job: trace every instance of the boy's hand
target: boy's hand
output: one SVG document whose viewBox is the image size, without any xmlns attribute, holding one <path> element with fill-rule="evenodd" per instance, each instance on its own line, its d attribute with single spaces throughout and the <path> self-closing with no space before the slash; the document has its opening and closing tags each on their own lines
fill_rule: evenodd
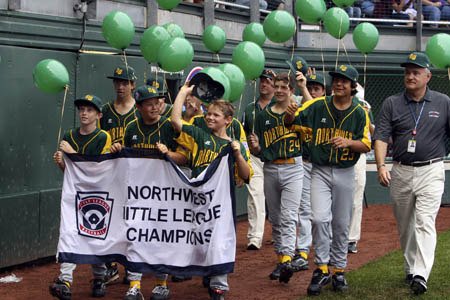
<svg viewBox="0 0 450 300">
<path fill-rule="evenodd" d="M 253 153 L 258 153 L 261 151 L 259 143 L 259 140 L 256 134 L 254 133 L 253 133 L 248 136 L 248 144 Z"/>
<path fill-rule="evenodd" d="M 333 137 L 331 140 L 331 142 L 334 148 L 337 149 L 342 148 L 346 148 L 350 146 L 350 140 L 342 137 L 337 136 L 339 137 Z"/>
<path fill-rule="evenodd" d="M 297 85 L 299 89 L 305 89 L 306 87 L 307 80 L 303 73 L 298 71 L 296 73 L 296 79 Z"/>
<path fill-rule="evenodd" d="M 59 165 L 63 162 L 63 152 L 61 151 L 56 151 L 53 156 L 53 159 L 56 164 Z"/>
<path fill-rule="evenodd" d="M 156 145 L 157 149 L 163 154 L 167 154 L 169 151 L 166 145 L 165 145 L 161 143 L 157 142 Z"/>
<path fill-rule="evenodd" d="M 63 139 L 60 143 L 60 150 L 62 150 L 64 152 L 69 154 L 76 153 L 76 152 L 68 142 L 64 140 Z"/>
<path fill-rule="evenodd" d="M 113 153 L 120 152 L 123 148 L 122 144 L 116 142 L 115 144 L 114 142 L 113 146 L 112 144 L 110 148 L 110 153 Z"/>
<path fill-rule="evenodd" d="M 239 156 L 240 154 L 240 150 L 241 146 L 239 142 L 237 141 L 232 141 L 231 143 L 231 147 L 235 156 Z"/>
<path fill-rule="evenodd" d="M 187 96 L 187 95 L 191 95 L 193 90 L 195 86 L 195 85 L 188 86 L 189 82 L 188 82 L 184 84 L 179 91 L 179 93 L 181 93 Z"/>
</svg>

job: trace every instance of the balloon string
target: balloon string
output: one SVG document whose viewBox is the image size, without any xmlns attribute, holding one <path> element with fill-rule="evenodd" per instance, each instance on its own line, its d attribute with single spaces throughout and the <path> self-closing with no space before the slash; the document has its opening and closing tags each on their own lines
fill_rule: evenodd
<svg viewBox="0 0 450 300">
<path fill-rule="evenodd" d="M 131 79 L 128 73 L 128 65 L 126 53 L 124 48 L 122 53 L 126 69 L 128 79 L 130 87 L 132 84 Z"/>
<path fill-rule="evenodd" d="M 448 75 L 450 81 L 450 68 L 446 69 L 448 70 Z"/>
<path fill-rule="evenodd" d="M 367 54 L 364 54 L 364 89 L 366 92 L 366 76 L 367 60 Z M 365 97 L 366 99 L 366 95 L 364 95 Z"/>
<path fill-rule="evenodd" d="M 164 80 L 163 85 L 163 91 L 165 86 L 166 90 L 166 92 L 167 92 L 170 104 L 174 104 L 173 103 L 170 92 L 169 91 L 168 85 L 166 79 L 166 74 L 164 71 L 163 76 Z"/>
<path fill-rule="evenodd" d="M 61 137 L 62 123 L 63 119 L 65 104 L 69 87 L 67 84 L 64 88 L 65 89 L 63 101 L 61 110 L 60 117 L 59 127 L 57 139 L 57 148 L 56 148 L 58 151 L 60 142 Z"/>
<path fill-rule="evenodd" d="M 320 50 L 321 54 L 322 66 L 324 82 L 324 87 L 326 91 L 326 77 L 328 76 L 325 76 L 325 66 L 323 50 L 323 43 L 322 26 L 322 22 L 319 23 L 320 37 Z"/>
<path fill-rule="evenodd" d="M 252 132 L 254 135 L 255 131 L 254 130 L 255 126 L 256 110 L 256 100 L 257 102 L 256 95 L 256 80 L 253 81 L 254 85 L 253 103 L 254 103 L 252 114 Z"/>
<path fill-rule="evenodd" d="M 148 63 L 145 68 L 144 71 L 144 85 L 148 84 L 147 83 L 147 72 L 148 68 L 150 65 L 150 63 Z M 151 71 L 151 66 L 150 69 Z"/>
<path fill-rule="evenodd" d="M 340 47 L 340 41 L 342 25 L 343 18 L 341 14 L 340 22 L 338 40 L 337 54 L 336 57 L 335 69 L 337 69 L 338 64 L 338 60 Z"/>
<path fill-rule="evenodd" d="M 351 63 L 346 49 L 345 44 L 342 38 L 341 40 L 342 44 L 347 60 L 349 65 L 351 65 Z"/>
<path fill-rule="evenodd" d="M 220 63 L 220 57 L 218 53 L 216 54 L 217 56 L 217 60 L 220 65 L 221 61 Z"/>
</svg>

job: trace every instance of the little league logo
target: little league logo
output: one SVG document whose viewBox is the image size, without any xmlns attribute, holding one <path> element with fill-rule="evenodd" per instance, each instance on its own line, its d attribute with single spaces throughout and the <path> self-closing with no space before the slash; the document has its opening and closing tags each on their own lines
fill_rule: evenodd
<svg viewBox="0 0 450 300">
<path fill-rule="evenodd" d="M 77 192 L 76 197 L 76 204 L 77 226 L 79 234 L 85 236 L 98 239 L 105 239 L 109 230 L 113 205 L 113 199 L 109 199 L 109 192 Z"/>
</svg>

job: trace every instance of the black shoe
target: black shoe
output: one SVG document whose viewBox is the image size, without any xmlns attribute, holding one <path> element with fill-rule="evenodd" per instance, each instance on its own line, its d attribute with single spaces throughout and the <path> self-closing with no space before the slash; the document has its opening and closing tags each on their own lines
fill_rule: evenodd
<svg viewBox="0 0 450 300">
<path fill-rule="evenodd" d="M 413 274 L 407 274 L 405 278 L 405 284 L 406 284 L 410 286 L 412 282 L 413 278 Z"/>
<path fill-rule="evenodd" d="M 105 276 L 105 284 L 110 284 L 114 282 L 119 279 L 119 273 L 118 268 L 116 263 L 109 263 L 111 264 L 106 264 L 107 270 Z"/>
<path fill-rule="evenodd" d="M 193 279 L 192 278 L 192 276 L 178 275 L 172 275 L 171 277 L 171 281 L 174 282 L 181 282 L 185 281 Z"/>
<path fill-rule="evenodd" d="M 223 290 L 217 289 L 213 289 L 209 288 L 208 291 L 211 298 L 209 299 L 214 300 L 223 300 L 226 298 L 224 297 L 226 292 Z"/>
<path fill-rule="evenodd" d="M 329 273 L 323 273 L 321 269 L 316 269 L 313 273 L 313 274 L 310 285 L 308 286 L 307 291 L 308 295 L 319 295 L 321 292 L 322 287 L 326 285 L 330 282 L 331 278 L 331 277 Z"/>
<path fill-rule="evenodd" d="M 279 280 L 280 277 L 281 267 L 282 264 L 280 263 L 278 263 L 275 268 L 270 274 L 269 276 L 270 280 Z"/>
<path fill-rule="evenodd" d="M 419 276 L 415 275 L 417 276 L 414 276 L 411 282 L 410 289 L 411 287 L 412 292 L 416 295 L 424 294 L 427 290 L 427 285 L 426 281 L 423 277 Z"/>
<path fill-rule="evenodd" d="M 70 284 L 69 282 L 60 280 L 61 279 L 56 279 L 54 283 L 49 287 L 49 291 L 51 295 L 61 300 L 69 300 L 71 299 L 71 295 Z"/>
<path fill-rule="evenodd" d="M 345 278 L 344 272 L 336 272 L 332 277 L 332 284 L 334 291 L 339 292 L 344 292 L 348 290 L 348 286 L 347 282 Z"/>
<path fill-rule="evenodd" d="M 282 263 L 281 262 L 281 266 L 279 278 L 279 282 L 281 282 L 288 283 L 294 272 L 290 261 Z"/>
<path fill-rule="evenodd" d="M 247 246 L 247 250 L 259 250 L 259 248 L 254 244 L 250 244 Z"/>
<path fill-rule="evenodd" d="M 106 284 L 104 280 L 100 279 L 94 279 L 92 283 L 92 296 L 95 297 L 104 297 L 106 293 Z"/>
<path fill-rule="evenodd" d="M 355 242 L 350 242 L 348 245 L 348 253 L 351 253 L 356 254 L 358 251 L 357 247 L 357 243 Z"/>
<path fill-rule="evenodd" d="M 293 271 L 296 272 L 309 269 L 308 261 L 304 259 L 301 255 L 297 254 L 293 257 L 291 264 Z"/>
</svg>

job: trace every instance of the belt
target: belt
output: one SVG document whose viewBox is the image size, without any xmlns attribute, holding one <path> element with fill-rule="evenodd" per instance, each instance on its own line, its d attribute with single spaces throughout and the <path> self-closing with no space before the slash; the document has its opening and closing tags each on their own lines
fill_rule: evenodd
<svg viewBox="0 0 450 300">
<path fill-rule="evenodd" d="M 271 161 L 271 163 L 280 165 L 289 164 L 295 164 L 295 158 L 288 158 L 284 159 L 278 159 Z"/>
<path fill-rule="evenodd" d="M 443 161 L 443 158 L 435 158 L 430 160 L 424 161 L 417 161 L 409 163 L 406 163 L 398 162 L 399 164 L 404 165 L 416 167 L 427 166 L 425 165 L 430 165 L 437 162 Z"/>
</svg>

